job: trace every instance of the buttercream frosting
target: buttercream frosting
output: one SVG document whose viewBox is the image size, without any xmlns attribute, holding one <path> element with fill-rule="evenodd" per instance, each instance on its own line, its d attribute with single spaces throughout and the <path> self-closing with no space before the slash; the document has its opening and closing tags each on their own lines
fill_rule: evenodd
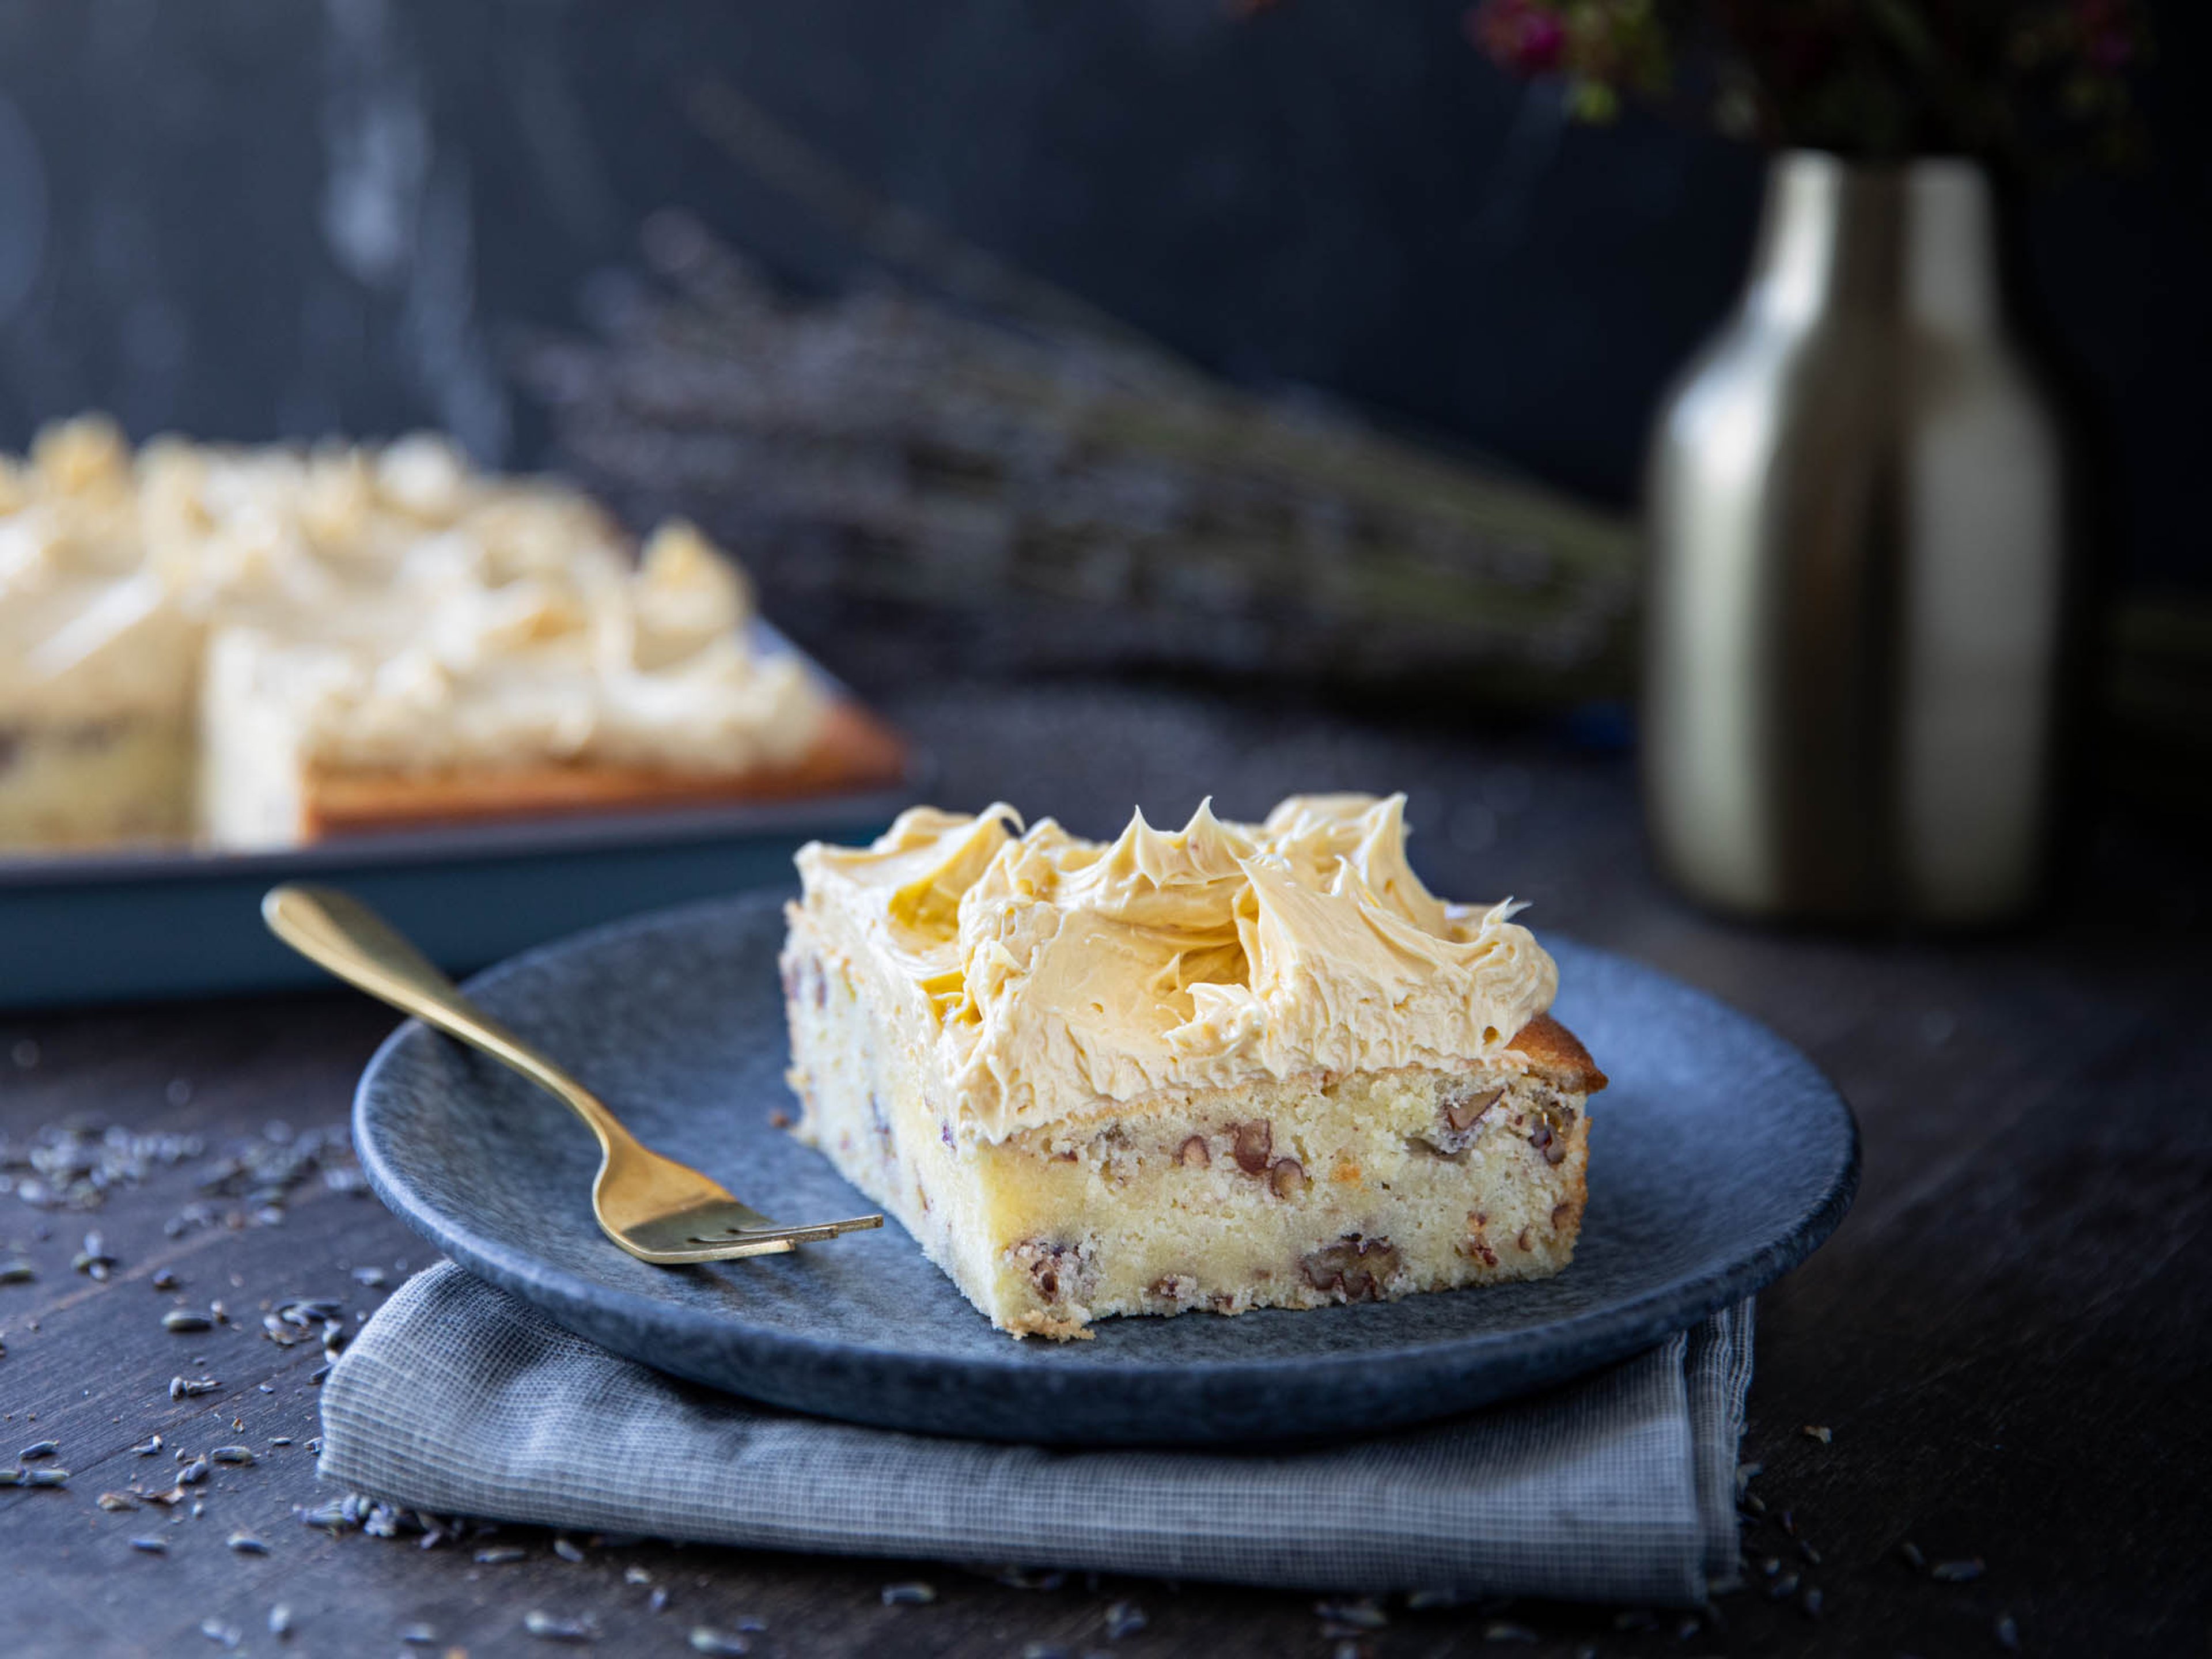
<svg viewBox="0 0 2212 1659">
<path fill-rule="evenodd" d="M 912 1043 L 932 1050 L 950 1113 L 963 1133 L 988 1139 L 1159 1093 L 1239 1086 L 1261 1079 L 1422 1066 L 1450 1070 L 1511 1062 L 1510 1040 L 1553 1001 L 1557 969 L 1507 902 L 1479 908 L 1433 896 L 1407 863 L 1403 795 L 1292 796 L 1256 825 L 1220 820 L 1204 804 L 1179 831 L 1156 830 L 1139 812 L 1113 842 L 1084 841 L 1047 818 L 1028 827 L 1003 803 L 975 816 L 915 807 L 866 849 L 811 844 L 799 853 L 803 908 L 886 1001 Z"/>
</svg>

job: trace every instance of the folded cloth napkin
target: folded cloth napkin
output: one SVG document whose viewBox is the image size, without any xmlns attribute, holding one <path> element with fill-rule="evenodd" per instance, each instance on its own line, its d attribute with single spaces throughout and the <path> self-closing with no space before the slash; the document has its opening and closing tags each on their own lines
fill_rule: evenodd
<svg viewBox="0 0 2212 1659">
<path fill-rule="evenodd" d="M 337 1360 L 323 1389 L 322 1477 L 404 1507 L 450 1514 L 769 1548 L 1054 1566 L 1330 1590 L 1435 1590 L 1656 1604 L 1696 1604 L 1734 1577 L 1737 1559 L 1734 1473 L 1753 1353 L 1748 1301 L 1607 1370 L 1546 1395 L 1410 1431 L 1296 1450 L 1066 1450 L 930 1437 L 808 1418 L 691 1385 L 600 1349 L 450 1263 L 440 1263 L 398 1290 Z"/>
</svg>

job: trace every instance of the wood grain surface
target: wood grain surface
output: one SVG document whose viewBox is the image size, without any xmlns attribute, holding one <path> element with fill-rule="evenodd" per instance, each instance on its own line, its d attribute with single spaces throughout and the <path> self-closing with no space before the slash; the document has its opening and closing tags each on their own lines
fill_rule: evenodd
<svg viewBox="0 0 2212 1659">
<path fill-rule="evenodd" d="M 1158 823 L 1177 822 L 1210 790 L 1222 813 L 1255 815 L 1291 788 L 1407 788 L 1419 867 L 1443 893 L 1532 900 L 1531 922 L 1626 951 L 1712 990 L 1805 1046 L 1851 1098 L 1865 1127 L 1866 1177 L 1856 1211 L 1825 1250 L 1763 1298 L 1746 1459 L 1763 1462 L 1743 1540 L 1750 1582 L 1705 1614 L 1523 1604 L 1382 1609 L 1380 1628 L 1334 1636 L 1310 1596 L 1124 1580 L 1017 1588 L 981 1570 L 572 1539 L 570 1560 L 536 1528 L 436 1546 L 304 1526 L 294 1511 L 337 1497 L 313 1476 L 319 1340 L 278 1347 L 261 1318 L 292 1297 L 342 1298 L 349 1329 L 431 1252 L 374 1203 L 312 1171 L 271 1205 L 249 1170 L 203 1187 L 240 1147 L 270 1157 L 272 1120 L 304 1130 L 343 1123 L 353 1081 L 389 1018 L 362 999 L 328 995 L 0 1017 L 0 1116 L 10 1191 L 0 1194 L 0 1267 L 21 1261 L 33 1277 L 0 1285 L 0 1457 L 52 1438 L 66 1486 L 0 1489 L 0 1650 L 14 1654 L 214 1652 L 234 1629 L 242 1653 L 548 1652 L 527 1616 L 590 1620 L 599 1653 L 684 1654 L 695 1626 L 750 1635 L 756 1654 L 1765 1654 L 2203 1653 L 2212 1617 L 2203 1540 L 2212 1534 L 2205 1389 L 2212 1377 L 2212 977 L 2207 860 L 2188 830 L 2142 819 L 2101 823 L 2050 920 L 2015 936 L 1953 942 L 1755 933 L 1703 920 L 1658 890 L 1643 862 L 1626 760 L 1518 738 L 1389 728 L 1188 695 L 1064 686 L 939 691 L 890 709 L 938 757 L 948 805 L 1003 798 L 1090 834 L 1113 830 L 1135 801 Z M 30 1151 L 68 1123 L 196 1137 L 197 1147 L 84 1212 L 25 1202 Z M 100 1509 L 103 1492 L 168 1489 L 185 1452 L 250 1446 L 252 1466 L 215 1465 L 177 1508 Z M 162 1312 L 222 1300 L 231 1322 L 202 1334 L 165 1330 Z M 70 1267 L 90 1230 L 115 1263 L 105 1282 Z M 921 1578 L 939 1592 L 929 1605 L 884 1605 L 884 1585 Z M 1141 1610 L 1144 1629 L 1109 1640 L 1114 1604 Z M 173 1376 L 218 1380 L 206 1395 L 172 1399 Z M 276 1603 L 293 1610 L 289 1643 L 267 1632 Z M 267 1542 L 264 1555 L 226 1547 L 240 1530 Z"/>
</svg>

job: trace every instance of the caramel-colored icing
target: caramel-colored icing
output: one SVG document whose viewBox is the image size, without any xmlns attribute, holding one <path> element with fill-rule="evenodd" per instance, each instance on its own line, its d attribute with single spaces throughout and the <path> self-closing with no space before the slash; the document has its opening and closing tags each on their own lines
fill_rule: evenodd
<svg viewBox="0 0 2212 1659">
<path fill-rule="evenodd" d="M 1431 894 L 1406 862 L 1404 798 L 1340 794 L 1287 798 L 1257 825 L 1218 820 L 1205 804 L 1180 831 L 1156 830 L 1139 813 L 1112 843 L 1080 840 L 1048 818 L 1028 827 L 1004 804 L 973 816 L 916 807 L 866 849 L 811 844 L 798 854 L 806 914 L 890 1009 L 916 1061 L 933 1066 L 961 1132 L 987 1139 L 1160 1093 L 1236 1086 L 1266 1079 L 1422 1066 L 1446 1069 L 1514 1062 L 1507 1044 L 1553 1000 L 1557 969 L 1506 902 L 1480 909 L 1443 902 Z"/>
<path fill-rule="evenodd" d="M 586 497 L 550 480 L 486 477 L 444 440 L 422 434 L 383 446 L 233 449 L 160 439 L 134 452 L 111 422 L 90 416 L 47 428 L 22 464 L 0 457 L 0 726 L 21 719 L 68 724 L 156 719 L 185 725 L 199 663 L 214 651 L 241 662 L 236 688 L 282 714 L 298 759 L 342 768 L 420 771 L 573 760 L 715 773 L 792 762 L 811 747 L 827 699 L 795 658 L 753 637 L 751 598 L 742 574 L 687 524 L 664 524 L 633 562 L 627 536 Z"/>
</svg>

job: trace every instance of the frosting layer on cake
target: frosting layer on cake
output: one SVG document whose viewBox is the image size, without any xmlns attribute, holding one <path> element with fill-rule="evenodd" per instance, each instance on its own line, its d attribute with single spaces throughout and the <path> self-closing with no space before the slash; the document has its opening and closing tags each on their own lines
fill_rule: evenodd
<svg viewBox="0 0 2212 1659">
<path fill-rule="evenodd" d="M 580 761 L 713 773 L 793 761 L 809 749 L 827 709 L 824 695 L 789 653 L 760 649 L 743 629 L 753 610 L 743 576 L 687 524 L 664 525 L 634 561 L 625 533 L 584 495 L 548 480 L 487 477 L 442 439 L 418 434 L 383 447 L 233 449 L 160 439 L 133 453 L 112 423 L 89 417 L 48 428 L 21 465 L 0 457 L 0 726 L 156 720 L 187 728 L 201 664 L 210 653 L 232 659 L 225 685 L 282 714 L 287 760 L 344 769 L 419 772 Z"/>
<path fill-rule="evenodd" d="M 995 1141 L 1034 1126 L 1158 1096 L 1332 1073 L 1516 1063 L 1510 1039 L 1552 1004 L 1557 969 L 1506 902 L 1482 908 L 1445 903 L 1431 894 L 1406 862 L 1403 795 L 1290 797 L 1256 825 L 1218 820 L 1205 804 L 1180 831 L 1158 831 L 1139 814 L 1113 842 L 1084 841 L 1048 818 L 1029 827 L 1004 804 L 973 816 L 917 807 L 866 849 L 810 845 L 799 854 L 805 911 L 902 1027 L 901 1036 L 943 1084 L 946 1112 L 961 1134 Z"/>
</svg>

